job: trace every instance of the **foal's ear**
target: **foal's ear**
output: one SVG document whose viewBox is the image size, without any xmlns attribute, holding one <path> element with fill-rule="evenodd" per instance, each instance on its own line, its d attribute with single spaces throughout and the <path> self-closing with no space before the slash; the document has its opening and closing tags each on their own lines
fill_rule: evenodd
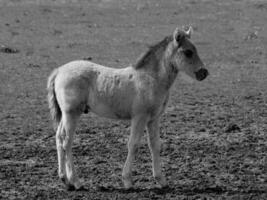
<svg viewBox="0 0 267 200">
<path fill-rule="evenodd" d="M 192 32 L 193 34 L 193 29 L 191 25 L 186 32 L 187 37 L 190 38 L 191 38 Z"/>
<path fill-rule="evenodd" d="M 181 30 L 178 28 L 176 28 L 173 34 L 173 41 L 176 47 L 177 45 L 179 49 L 179 46 L 180 48 L 181 44 L 185 38 L 186 37 L 186 33 L 182 30 Z"/>
</svg>

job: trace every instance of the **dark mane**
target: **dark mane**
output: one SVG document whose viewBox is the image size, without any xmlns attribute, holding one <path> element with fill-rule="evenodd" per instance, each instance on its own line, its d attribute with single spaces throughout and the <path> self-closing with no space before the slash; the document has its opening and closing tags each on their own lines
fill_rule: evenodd
<svg viewBox="0 0 267 200">
<path fill-rule="evenodd" d="M 146 52 L 139 57 L 136 62 L 133 66 L 133 68 L 138 69 L 145 67 L 153 58 L 155 61 L 159 61 L 156 55 L 156 52 L 160 49 L 165 50 L 170 42 L 172 41 L 172 36 L 166 36 L 164 39 L 159 42 L 155 44 L 150 46 L 147 52 Z"/>
</svg>

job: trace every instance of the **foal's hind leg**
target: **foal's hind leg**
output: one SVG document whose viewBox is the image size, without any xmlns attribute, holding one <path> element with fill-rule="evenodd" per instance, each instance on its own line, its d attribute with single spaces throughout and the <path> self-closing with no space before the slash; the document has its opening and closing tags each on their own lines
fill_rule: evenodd
<svg viewBox="0 0 267 200">
<path fill-rule="evenodd" d="M 65 136 L 63 142 L 63 147 L 65 151 L 65 161 L 66 177 L 67 179 L 65 183 L 67 186 L 68 190 L 70 190 L 79 189 L 81 186 L 81 182 L 79 181 L 74 168 L 72 153 L 71 151 L 72 147 L 73 139 L 77 122 L 79 117 L 79 114 L 67 112 L 63 112 L 62 115 L 62 119 L 63 127 L 65 132 Z"/>
<path fill-rule="evenodd" d="M 166 180 L 163 174 L 162 175 L 161 165 L 160 150 L 161 146 L 159 130 L 159 119 L 155 119 L 147 123 L 148 138 L 148 142 L 150 150 L 152 155 L 152 159 L 153 175 L 156 180 L 161 186 L 161 187 L 165 187 L 166 185 Z"/>
<path fill-rule="evenodd" d="M 123 168 L 122 177 L 124 185 L 126 189 L 131 188 L 133 184 L 132 179 L 132 164 L 135 157 L 135 154 L 137 150 L 141 138 L 143 134 L 146 122 L 146 120 L 147 120 L 145 116 L 139 116 L 134 118 L 133 118 L 131 122 L 131 130 L 130 137 L 128 143 L 128 153 L 126 161 Z"/>
<path fill-rule="evenodd" d="M 64 182 L 66 181 L 66 177 L 65 162 L 65 152 L 63 148 L 63 141 L 65 137 L 65 132 L 62 125 L 62 120 L 59 124 L 58 129 L 57 127 L 56 138 L 57 153 L 58 157 L 58 174 L 60 179 Z"/>
</svg>

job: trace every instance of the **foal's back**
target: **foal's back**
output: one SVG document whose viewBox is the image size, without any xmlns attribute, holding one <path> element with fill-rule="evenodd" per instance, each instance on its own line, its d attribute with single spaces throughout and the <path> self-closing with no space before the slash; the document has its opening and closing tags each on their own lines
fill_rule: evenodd
<svg viewBox="0 0 267 200">
<path fill-rule="evenodd" d="M 129 119 L 133 113 L 131 109 L 136 95 L 136 71 L 131 67 L 119 69 L 107 67 L 86 61 L 73 61 L 58 68 L 58 74 L 55 83 L 56 96 L 62 110 L 70 111 L 83 112 L 87 107 L 91 111 L 101 116 L 111 118 Z"/>
</svg>

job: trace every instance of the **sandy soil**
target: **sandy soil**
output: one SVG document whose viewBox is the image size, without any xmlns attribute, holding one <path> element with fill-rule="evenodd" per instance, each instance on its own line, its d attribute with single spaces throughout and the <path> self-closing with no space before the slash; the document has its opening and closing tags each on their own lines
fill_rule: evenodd
<svg viewBox="0 0 267 200">
<path fill-rule="evenodd" d="M 233 0 L 229 1 L 209 0 L 143 0 L 24 0 L 16 0 L 8 1 L 0 0 L 0 122 L 0 199 L 226 199 L 267 199 L 267 108 L 266 99 L 267 72 L 266 68 L 267 60 L 267 3 L 263 1 Z M 67 192 L 57 176 L 57 163 L 54 133 L 50 120 L 46 98 L 46 80 L 52 69 L 69 61 L 79 59 L 90 59 L 100 64 L 115 67 L 127 66 L 137 58 L 141 52 L 146 51 L 147 45 L 157 42 L 167 35 L 171 34 L 175 27 L 189 24 L 193 25 L 195 32 L 192 39 L 195 43 L 202 59 L 207 65 L 211 74 L 205 82 L 190 84 L 178 79 L 175 83 L 167 110 L 161 121 L 161 136 L 164 143 L 162 148 L 163 166 L 170 187 L 163 190 L 157 189 L 151 173 L 151 157 L 144 137 L 136 160 L 134 173 L 135 189 L 126 192 L 122 187 L 121 170 L 127 154 L 126 144 L 129 133 L 129 123 L 124 121 L 116 121 L 100 118 L 92 114 L 84 115 L 80 121 L 73 149 L 75 160 L 79 175 L 85 180 L 85 191 Z"/>
</svg>

